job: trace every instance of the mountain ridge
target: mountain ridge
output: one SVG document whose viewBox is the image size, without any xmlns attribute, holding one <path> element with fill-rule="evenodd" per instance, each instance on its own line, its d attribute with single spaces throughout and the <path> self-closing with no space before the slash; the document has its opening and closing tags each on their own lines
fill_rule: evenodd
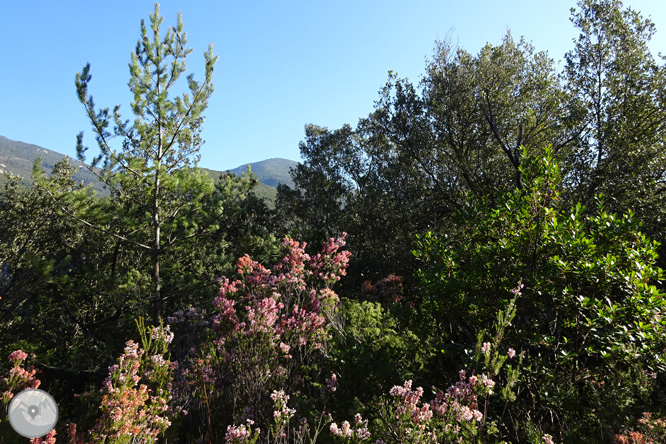
<svg viewBox="0 0 666 444">
<path fill-rule="evenodd" d="M 42 157 L 42 168 L 47 174 L 51 173 L 56 163 L 68 156 L 70 164 L 77 169 L 73 175 L 76 181 L 91 184 L 100 196 L 109 196 L 108 192 L 94 174 L 89 171 L 84 163 L 67 155 L 37 145 L 10 139 L 0 134 L 0 184 L 5 183 L 4 172 L 22 176 L 21 185 L 26 186 L 32 186 L 31 176 L 33 163 L 38 157 Z M 252 172 L 257 178 L 259 182 L 254 191 L 257 196 L 266 199 L 270 204 L 274 203 L 278 184 L 283 183 L 293 188 L 294 184 L 289 174 L 289 169 L 297 166 L 298 162 L 289 159 L 279 158 L 271 158 L 256 162 L 247 163 L 230 170 L 221 171 L 200 167 L 216 180 L 223 174 L 228 171 L 239 176 L 247 171 L 248 164 Z"/>
</svg>

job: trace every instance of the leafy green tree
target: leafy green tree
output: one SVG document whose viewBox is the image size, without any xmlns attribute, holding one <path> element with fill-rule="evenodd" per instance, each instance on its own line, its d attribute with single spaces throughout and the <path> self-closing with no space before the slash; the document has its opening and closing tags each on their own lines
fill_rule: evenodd
<svg viewBox="0 0 666 444">
<path fill-rule="evenodd" d="M 375 113 L 370 117 L 372 133 L 382 137 L 405 165 L 403 174 L 415 177 L 418 173 L 424 178 L 417 184 L 430 194 L 431 210 L 446 204 L 444 211 L 435 211 L 436 215 L 449 214 L 459 208 L 469 190 L 479 196 L 501 193 L 509 187 L 521 188 L 519 166 L 521 146 L 538 147 L 551 144 L 556 152 L 571 143 L 561 122 L 564 98 L 552 60 L 543 52 L 538 52 L 523 39 L 516 43 L 508 32 L 498 46 L 488 44 L 475 56 L 462 49 L 456 49 L 447 40 L 438 42 L 434 56 L 427 64 L 420 95 L 409 81 L 391 75 L 383 90 Z"/>
<path fill-rule="evenodd" d="M 108 108 L 97 110 L 87 88 L 91 79 L 89 64 L 76 77 L 77 94 L 91 121 L 101 153 L 92 162 L 91 169 L 111 190 L 115 207 L 113 214 L 121 214 L 123 219 L 117 230 L 106 230 L 94 222 L 78 218 L 82 224 L 98 228 L 126 247 L 140 251 L 141 259 L 137 265 L 137 273 L 145 274 L 145 267 L 150 264 L 150 296 L 152 315 L 159 316 L 163 313 L 162 304 L 170 296 L 163 291 L 164 256 L 195 238 L 212 233 L 217 227 L 209 222 L 221 213 L 221 207 L 214 201 L 205 202 L 204 196 L 212 194 L 213 182 L 195 168 L 199 158 L 198 151 L 203 142 L 200 137 L 203 113 L 213 89 L 212 80 L 213 67 L 217 59 L 211 45 L 205 55 L 205 73 L 203 82 L 196 82 L 191 74 L 187 79 L 189 93 L 174 97 L 173 92 L 181 75 L 185 72 L 185 59 L 192 50 L 186 48 L 187 41 L 180 15 L 176 26 L 167 30 L 166 35 L 160 36 L 160 26 L 163 20 L 156 3 L 154 13 L 150 17 L 150 31 L 142 20 L 141 37 L 132 56 L 129 86 L 135 97 L 131 105 L 135 118 L 133 122 L 122 120 L 117 105 L 111 113 Z M 78 135 L 77 150 L 79 159 L 84 161 L 83 133 Z M 114 150 L 111 139 L 116 136 L 123 138 L 120 151 Z M 137 280 L 145 289 L 145 277 L 137 275 Z M 103 158 L 103 166 L 99 173 L 95 168 Z M 108 128 L 113 123 L 113 132 Z"/>
<path fill-rule="evenodd" d="M 297 185 L 297 190 L 292 190 L 285 186 L 281 186 L 276 207 L 279 215 L 286 216 L 285 211 L 295 211 L 294 216 L 307 224 L 284 225 L 284 229 L 301 234 L 308 241 L 330 238 L 337 233 L 346 202 L 357 187 L 348 175 L 349 165 L 355 161 L 357 152 L 353 144 L 354 132 L 348 124 L 334 131 L 314 125 L 306 125 L 305 130 L 306 140 L 300 143 L 300 150 L 306 160 L 292 171 L 292 177 Z"/>
<path fill-rule="evenodd" d="M 517 300 L 517 313 L 505 342 L 526 352 L 522 395 L 511 416 L 525 417 L 527 410 L 540 428 L 556 436 L 558 442 L 608 442 L 630 417 L 650 408 L 647 397 L 652 387 L 648 374 L 664 374 L 666 363 L 661 351 L 666 343 L 665 296 L 656 286 L 663 278 L 663 271 L 655 265 L 657 243 L 646 238 L 632 214 L 617 216 L 605 211 L 602 198 L 598 199 L 591 215 L 580 204 L 567 211 L 558 209 L 560 175 L 558 166 L 548 149 L 544 158 L 528 155 L 524 149 L 521 166 L 524 188 L 505 194 L 497 207 L 484 199 L 471 199 L 458 220 L 461 230 L 451 235 L 430 233 L 420 238 L 416 254 L 422 262 L 420 274 L 424 292 L 420 304 L 422 331 L 429 332 L 428 341 L 439 339 L 443 353 L 435 368 L 466 360 L 463 350 L 475 342 L 475 335 L 492 322 L 496 307 L 503 306 L 511 299 L 510 290 L 518 281 L 524 284 L 523 296 Z"/>
<path fill-rule="evenodd" d="M 654 23 L 633 9 L 623 7 L 621 0 L 580 0 L 577 9 L 572 9 L 572 22 L 580 32 L 572 50 L 566 54 L 565 81 L 571 98 L 570 109 L 571 122 L 577 132 L 576 155 L 572 160 L 572 174 L 567 180 L 574 196 L 568 200 L 589 204 L 597 193 L 602 193 L 608 197 L 607 206 L 614 212 L 625 212 L 631 208 L 645 224 L 645 229 L 659 239 L 663 234 L 663 197 L 666 162 L 663 148 L 666 119 L 665 95 L 666 77 L 664 68 L 656 62 L 647 45 L 656 30 Z"/>
<path fill-rule="evenodd" d="M 304 161 L 293 174 L 297 190 L 281 189 L 280 196 L 284 220 L 294 215 L 299 219 L 291 226 L 324 237 L 323 231 L 344 230 L 349 233 L 349 246 L 355 252 L 349 271 L 349 284 L 357 286 L 366 279 L 379 280 L 391 272 L 405 277 L 407 286 L 417 266 L 409 252 L 415 247 L 415 235 L 431 230 L 452 229 L 452 215 L 464 205 L 467 191 L 479 196 L 498 196 L 507 189 L 523 187 L 520 175 L 520 146 L 527 143 L 535 147 L 553 143 L 559 156 L 565 156 L 571 142 L 571 136 L 562 121 L 565 97 L 552 61 L 545 53 L 537 52 L 522 39 L 516 43 L 508 33 L 499 46 L 486 45 L 476 57 L 463 50 L 455 50 L 447 41 L 439 42 L 433 59 L 427 63 L 425 79 L 417 86 L 391 72 L 373 112 L 353 129 L 347 125 L 334 131 L 312 125 L 306 126 L 306 140 L 300 145 Z"/>
</svg>

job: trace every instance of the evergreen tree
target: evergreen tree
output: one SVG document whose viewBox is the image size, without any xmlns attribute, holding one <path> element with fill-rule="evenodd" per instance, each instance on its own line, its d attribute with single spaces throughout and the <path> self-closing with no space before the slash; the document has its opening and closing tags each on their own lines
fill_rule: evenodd
<svg viewBox="0 0 666 444">
<path fill-rule="evenodd" d="M 186 69 L 185 60 L 192 50 L 185 47 L 187 42 L 180 13 L 175 27 L 169 27 L 164 37 L 159 30 L 163 20 L 156 3 L 154 14 L 150 14 L 150 30 L 141 22 L 141 37 L 132 56 L 129 86 L 135 97 L 131 105 L 135 119 L 123 121 L 117 105 L 111 113 L 108 108 L 97 110 L 87 88 L 91 79 L 89 63 L 76 78 L 77 94 L 91 122 L 101 154 L 92 161 L 90 169 L 110 188 L 115 208 L 107 217 L 120 217 L 122 221 L 115 230 L 106 229 L 90 220 L 78 219 L 82 224 L 96 227 L 115 239 L 124 248 L 131 248 L 141 252 L 142 261 L 137 265 L 138 281 L 144 282 L 146 267 L 150 268 L 150 297 L 152 313 L 158 318 L 163 312 L 163 301 L 170 296 L 164 292 L 164 258 L 174 250 L 198 237 L 212 234 L 218 227 L 212 223 L 221 212 L 219 201 L 204 202 L 206 196 L 212 196 L 214 182 L 196 168 L 199 158 L 198 152 L 203 142 L 200 135 L 204 112 L 213 89 L 212 79 L 213 67 L 217 59 L 211 45 L 205 55 L 205 72 L 203 81 L 197 82 L 192 74 L 187 77 L 188 93 L 173 97 L 179 79 Z M 80 160 L 84 161 L 83 133 L 79 133 L 76 150 Z M 112 142 L 114 136 L 122 139 L 121 148 L 115 151 Z M 95 168 L 103 160 L 101 171 Z M 113 130 L 108 129 L 113 122 Z"/>
</svg>

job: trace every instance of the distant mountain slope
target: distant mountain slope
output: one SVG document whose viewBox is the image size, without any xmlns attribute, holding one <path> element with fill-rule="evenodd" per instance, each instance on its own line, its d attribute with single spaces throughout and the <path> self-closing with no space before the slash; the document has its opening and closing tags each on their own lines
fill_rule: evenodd
<svg viewBox="0 0 666 444">
<path fill-rule="evenodd" d="M 42 167 L 49 175 L 56 163 L 66 157 L 65 155 L 39 146 L 12 140 L 0 135 L 0 186 L 4 183 L 3 171 L 23 177 L 22 185 L 31 186 L 32 165 L 37 157 L 42 157 Z M 299 163 L 286 159 L 275 158 L 249 164 L 252 171 L 260 182 L 254 191 L 257 196 L 266 199 L 271 207 L 274 203 L 277 193 L 277 186 L 280 182 L 294 188 L 293 182 L 289 174 L 289 169 L 295 166 Z M 73 177 L 78 181 L 84 180 L 84 184 L 93 184 L 93 188 L 102 196 L 109 196 L 108 190 L 104 190 L 101 182 L 80 161 L 70 158 L 69 163 L 78 168 Z M 202 168 L 212 178 L 217 181 L 223 172 Z M 248 170 L 246 164 L 229 171 L 239 176 Z"/>
<path fill-rule="evenodd" d="M 34 162 L 38 157 L 42 157 L 42 167 L 49 175 L 56 163 L 66 157 L 65 155 L 39 146 L 22 142 L 11 140 L 0 135 L 0 183 L 4 183 L 4 177 L 3 172 L 18 175 L 22 177 L 22 184 L 28 186 L 32 185 L 32 167 Z M 103 189 L 102 185 L 92 173 L 80 161 L 70 158 L 69 163 L 79 169 L 74 174 L 74 178 L 79 182 L 83 180 L 84 184 L 92 183 L 95 190 L 102 195 L 108 195 L 108 191 Z"/>
<path fill-rule="evenodd" d="M 262 161 L 243 165 L 228 171 L 235 175 L 240 176 L 247 171 L 248 164 L 252 172 L 257 178 L 259 182 L 253 191 L 256 196 L 265 200 L 270 208 L 274 208 L 275 201 L 277 196 L 277 185 L 281 183 L 285 184 L 293 188 L 294 184 L 289 173 L 290 168 L 294 168 L 298 163 L 289 159 L 277 158 L 273 158 Z M 217 181 L 223 172 L 202 168 L 211 177 Z"/>
<path fill-rule="evenodd" d="M 269 159 L 249 164 L 252 172 L 260 182 L 272 187 L 277 188 L 278 184 L 283 183 L 294 189 L 294 184 L 289 173 L 290 168 L 295 168 L 298 163 L 291 160 L 280 158 Z M 239 176 L 243 173 L 247 171 L 247 164 L 229 171 Z"/>
</svg>

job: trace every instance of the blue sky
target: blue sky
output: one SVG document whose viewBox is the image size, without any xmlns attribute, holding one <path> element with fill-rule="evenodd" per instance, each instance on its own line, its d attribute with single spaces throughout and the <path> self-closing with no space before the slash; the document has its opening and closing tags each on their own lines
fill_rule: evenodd
<svg viewBox="0 0 666 444">
<path fill-rule="evenodd" d="M 413 0 L 409 2 L 392 0 L 284 1 L 167 1 L 161 1 L 161 14 L 165 16 L 163 27 L 175 25 L 178 11 L 182 12 L 185 32 L 194 51 L 187 60 L 188 71 L 200 79 L 203 73 L 203 53 L 211 42 L 219 59 L 214 72 L 215 91 L 206 110 L 200 166 L 221 171 L 275 156 L 300 161 L 299 143 L 304 137 L 304 124 L 312 123 L 334 129 L 346 123 L 353 125 L 370 113 L 390 70 L 417 83 L 437 39 L 443 39 L 449 32 L 461 47 L 476 55 L 485 43 L 498 44 L 508 28 L 516 40 L 522 35 L 557 61 L 570 49 L 577 34 L 569 19 L 574 0 L 499 1 L 495 0 Z M 120 104 L 124 116 L 131 119 L 128 63 L 140 34 L 140 21 L 153 12 L 154 2 L 141 0 L 107 2 L 75 1 L 3 1 L 0 28 L 4 42 L 0 72 L 0 135 L 23 142 L 32 143 L 75 157 L 76 134 L 83 129 L 90 157 L 98 153 L 92 131 L 75 93 L 74 77 L 90 61 L 92 77 L 90 91 L 99 107 Z M 658 30 L 650 45 L 654 53 L 666 52 L 666 3 L 661 0 L 633 0 L 623 2 L 651 17 Z"/>
</svg>

